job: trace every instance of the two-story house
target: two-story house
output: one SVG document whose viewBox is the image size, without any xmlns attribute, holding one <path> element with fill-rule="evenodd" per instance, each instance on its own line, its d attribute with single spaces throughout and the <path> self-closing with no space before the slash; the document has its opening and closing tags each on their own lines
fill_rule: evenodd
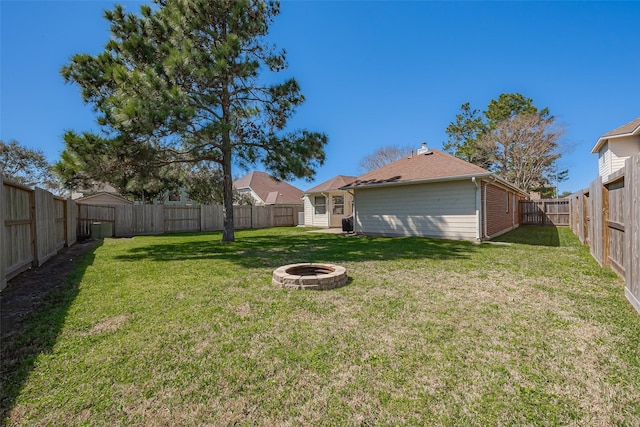
<svg viewBox="0 0 640 427">
<path fill-rule="evenodd" d="M 598 164 L 599 174 L 605 183 L 611 174 L 624 167 L 626 159 L 632 156 L 640 151 L 640 117 L 611 131 L 600 137 L 591 151 L 591 153 L 598 154 Z"/>
</svg>

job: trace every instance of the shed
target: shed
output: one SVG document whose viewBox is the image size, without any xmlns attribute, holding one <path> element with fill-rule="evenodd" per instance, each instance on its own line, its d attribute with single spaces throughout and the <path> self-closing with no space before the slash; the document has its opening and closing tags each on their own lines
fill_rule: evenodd
<svg viewBox="0 0 640 427">
<path fill-rule="evenodd" d="M 487 170 L 437 150 L 429 150 L 424 143 L 422 148 L 406 157 L 363 175 L 341 189 L 351 191 L 354 195 L 354 231 L 359 234 L 379 236 L 417 236 L 461 240 L 487 240 L 511 230 L 519 226 L 518 201 L 527 198 L 526 193 Z"/>
<path fill-rule="evenodd" d="M 94 194 L 76 199 L 75 202 L 79 204 L 102 205 L 122 205 L 133 204 L 133 202 L 115 194 L 107 192 L 99 192 Z"/>
<path fill-rule="evenodd" d="M 342 219 L 353 213 L 353 197 L 350 192 L 341 188 L 353 182 L 357 177 L 353 176 L 338 175 L 333 178 L 322 183 L 304 192 L 303 203 L 304 201 L 304 226 L 339 227 L 342 225 Z"/>
</svg>

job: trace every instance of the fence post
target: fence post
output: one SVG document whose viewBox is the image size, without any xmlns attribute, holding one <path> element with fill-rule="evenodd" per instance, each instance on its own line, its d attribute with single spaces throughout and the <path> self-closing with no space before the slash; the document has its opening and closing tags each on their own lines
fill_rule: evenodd
<svg viewBox="0 0 640 427">
<path fill-rule="evenodd" d="M 582 197 L 582 209 L 583 207 L 582 216 L 582 226 L 583 244 L 589 245 L 590 238 L 589 233 L 589 219 L 588 198 L 589 196 L 583 192 Z"/>
<path fill-rule="evenodd" d="M 6 202 L 4 198 L 4 179 L 1 173 L 0 176 L 0 253 L 7 253 L 6 251 L 4 239 L 5 228 L 4 215 L 4 205 Z M 0 291 L 6 287 L 6 266 L 5 264 L 7 261 L 5 256 L 0 257 Z"/>
<path fill-rule="evenodd" d="M 38 257 L 37 233 L 36 214 L 36 197 L 35 190 L 31 190 L 29 194 L 29 204 L 30 226 L 31 240 L 32 262 L 32 267 L 37 267 L 39 262 Z"/>
<path fill-rule="evenodd" d="M 251 221 L 250 228 L 253 229 L 258 222 L 257 215 L 258 214 L 256 209 L 255 209 L 253 204 L 250 204 L 251 216 Z"/>
</svg>

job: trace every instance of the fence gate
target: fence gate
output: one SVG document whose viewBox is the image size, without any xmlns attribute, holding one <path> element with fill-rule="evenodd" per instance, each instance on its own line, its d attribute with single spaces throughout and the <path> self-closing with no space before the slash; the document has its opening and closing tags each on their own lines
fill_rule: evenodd
<svg viewBox="0 0 640 427">
<path fill-rule="evenodd" d="M 569 199 L 542 199 L 538 200 L 520 200 L 520 225 L 543 225 L 566 226 L 570 226 L 570 203 Z"/>
<path fill-rule="evenodd" d="M 294 211 L 293 207 L 275 207 L 274 214 L 274 220 L 275 226 L 294 226 Z"/>
<path fill-rule="evenodd" d="M 80 237 L 89 237 L 91 234 L 91 224 L 95 222 L 106 223 L 111 223 L 112 237 L 115 236 L 115 225 L 116 219 L 115 210 L 116 210 L 115 206 L 101 205 L 78 204 L 78 224 L 77 235 Z"/>
</svg>

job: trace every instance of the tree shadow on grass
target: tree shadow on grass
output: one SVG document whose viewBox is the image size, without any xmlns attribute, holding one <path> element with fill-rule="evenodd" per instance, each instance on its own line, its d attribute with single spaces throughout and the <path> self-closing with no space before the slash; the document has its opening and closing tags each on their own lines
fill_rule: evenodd
<svg viewBox="0 0 640 427">
<path fill-rule="evenodd" d="M 135 262 L 141 260 L 167 261 L 186 260 L 211 260 L 218 259 L 233 262 L 244 268 L 276 267 L 283 264 L 305 262 L 327 262 L 332 263 L 356 261 L 409 259 L 446 259 L 467 258 L 476 248 L 470 242 L 408 237 L 398 238 L 374 238 L 315 233 L 277 234 L 271 235 L 246 233 L 235 242 L 229 243 L 221 243 L 217 234 L 211 234 L 211 240 L 194 239 L 190 240 L 183 235 L 176 235 L 176 241 L 168 243 L 155 243 L 132 249 L 118 256 L 118 260 Z"/>
<path fill-rule="evenodd" d="M 562 245 L 558 228 L 554 226 L 520 226 L 520 227 L 507 233 L 492 239 L 493 242 L 502 242 L 523 244 L 527 245 L 542 246 L 558 247 Z"/>
<path fill-rule="evenodd" d="M 0 392 L 0 425 L 5 424 L 18 397 L 37 360 L 38 355 L 51 351 L 64 324 L 67 313 L 79 291 L 79 285 L 87 268 L 93 263 L 95 250 L 101 245 L 103 241 L 93 241 L 86 243 L 80 243 L 65 249 L 42 266 L 23 273 L 10 281 L 7 287 L 0 294 L 3 312 L 2 316 L 3 322 L 0 334 L 1 342 L 0 352 L 2 364 L 0 368 L 1 385 Z"/>
</svg>

